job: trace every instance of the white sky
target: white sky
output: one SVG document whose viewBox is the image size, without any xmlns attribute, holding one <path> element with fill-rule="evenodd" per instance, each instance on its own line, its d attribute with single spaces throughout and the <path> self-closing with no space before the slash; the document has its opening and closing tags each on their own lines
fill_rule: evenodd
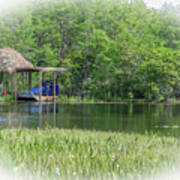
<svg viewBox="0 0 180 180">
<path fill-rule="evenodd" d="M 148 6 L 149 7 L 160 8 L 165 2 L 170 3 L 174 4 L 172 5 L 176 5 L 180 4 L 180 0 L 144 0 L 145 2 Z"/>
<path fill-rule="evenodd" d="M 19 3 L 23 3 L 23 0 L 0 0 L 0 12 L 2 12 L 2 10 L 11 9 L 15 6 L 17 6 L 18 8 L 19 4 Z"/>
<path fill-rule="evenodd" d="M 167 2 L 171 2 L 174 5 L 180 4 L 180 0 L 144 0 L 148 7 L 160 8 L 163 4 L 163 3 Z M 14 7 L 12 6 L 17 6 L 18 8 L 19 4 L 20 4 L 24 2 L 25 1 L 27 0 L 0 0 L 0 11 L 4 9 L 9 8 L 7 9 Z"/>
</svg>

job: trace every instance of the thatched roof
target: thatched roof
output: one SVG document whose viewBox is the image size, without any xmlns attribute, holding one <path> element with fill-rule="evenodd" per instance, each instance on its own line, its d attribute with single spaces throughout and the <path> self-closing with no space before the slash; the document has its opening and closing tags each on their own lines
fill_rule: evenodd
<svg viewBox="0 0 180 180">
<path fill-rule="evenodd" d="M 28 61 L 18 52 L 10 48 L 0 48 L 0 73 L 2 72 L 11 74 L 15 72 L 29 72 L 27 71 L 36 72 L 41 72 L 39 71 L 46 72 L 59 72 L 63 73 L 67 70 L 63 68 L 57 68 L 49 67 L 43 68 L 45 67 L 33 67 L 33 65 Z"/>
<path fill-rule="evenodd" d="M 19 70 L 25 70 L 32 69 L 34 68 L 32 64 L 25 59 L 20 53 L 10 48 L 0 48 L 0 72 L 3 72 L 11 74 L 14 72 L 18 71 Z"/>
</svg>

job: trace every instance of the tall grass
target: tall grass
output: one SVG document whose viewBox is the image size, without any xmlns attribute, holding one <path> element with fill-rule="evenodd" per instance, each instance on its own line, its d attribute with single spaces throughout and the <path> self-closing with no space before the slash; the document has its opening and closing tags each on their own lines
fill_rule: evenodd
<svg viewBox="0 0 180 180">
<path fill-rule="evenodd" d="M 9 101 L 13 100 L 13 97 L 11 95 L 7 95 L 5 96 L 0 96 L 0 101 Z"/>
<path fill-rule="evenodd" d="M 171 167 L 179 159 L 180 149 L 180 144 L 178 138 L 163 137 L 152 134 L 141 135 L 120 133 L 104 132 L 91 131 L 73 130 L 63 130 L 53 129 L 39 130 L 17 129 L 13 129 L 9 130 L 0 130 L 0 152 L 1 164 L 11 167 L 13 171 L 17 174 L 22 172 L 26 172 L 27 169 L 31 171 L 31 176 L 27 172 L 26 174 L 29 178 L 35 176 L 52 179 L 70 178 L 74 179 L 78 179 L 90 177 L 93 179 L 99 178 L 100 179 L 112 179 L 116 177 L 127 177 L 130 179 L 142 179 L 143 176 L 156 175 L 160 169 Z M 11 160 L 12 164 L 7 160 L 7 159 Z"/>
</svg>

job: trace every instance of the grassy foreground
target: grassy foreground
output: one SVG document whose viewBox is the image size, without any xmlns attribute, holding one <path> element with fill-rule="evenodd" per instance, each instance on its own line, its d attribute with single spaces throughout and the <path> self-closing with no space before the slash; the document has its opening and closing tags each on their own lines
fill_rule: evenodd
<svg viewBox="0 0 180 180">
<path fill-rule="evenodd" d="M 0 154 L 1 164 L 8 166 L 11 166 L 12 170 L 17 174 L 24 172 L 26 178 L 34 175 L 37 177 L 42 177 L 52 179 L 70 178 L 77 179 L 87 177 L 103 179 L 112 179 L 118 177 L 127 177 L 130 179 L 143 179 L 142 176 L 154 175 L 162 168 L 166 168 L 170 167 L 179 159 L 180 149 L 180 144 L 178 139 L 169 137 L 162 137 L 151 134 L 142 135 L 119 133 L 103 132 L 74 130 L 63 130 L 53 129 L 39 130 L 17 129 L 12 129 L 8 130 L 0 130 Z M 31 171 L 31 173 L 25 173 L 27 169 Z M 8 159 L 12 161 L 7 161 Z"/>
</svg>

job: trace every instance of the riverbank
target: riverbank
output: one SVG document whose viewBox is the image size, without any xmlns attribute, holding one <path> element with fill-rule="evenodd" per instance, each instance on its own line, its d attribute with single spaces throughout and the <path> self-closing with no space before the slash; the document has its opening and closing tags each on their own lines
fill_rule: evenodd
<svg viewBox="0 0 180 180">
<path fill-rule="evenodd" d="M 0 96 L 0 102 L 8 102 L 12 101 L 13 103 L 14 100 L 12 96 L 11 95 L 7 95 L 5 96 Z"/>
<path fill-rule="evenodd" d="M 146 103 L 148 102 L 144 99 L 117 99 L 119 98 L 110 100 L 104 100 L 93 98 L 88 98 L 84 97 L 84 98 L 76 96 L 66 97 L 68 96 L 59 96 L 56 100 L 57 102 L 70 103 L 90 103 L 97 104 L 95 103 L 102 104 L 108 104 L 108 103 L 110 104 L 115 103 L 113 104 L 120 103 L 118 104 L 123 103 L 121 104 L 128 103 Z M 11 95 L 7 95 L 5 96 L 0 96 L 0 102 L 9 102 L 9 101 L 13 102 L 14 100 L 14 99 Z"/>
<path fill-rule="evenodd" d="M 78 177 L 83 179 L 85 177 L 112 179 L 116 177 L 127 177 L 131 179 L 142 179 L 142 176 L 153 176 L 157 174 L 160 169 L 165 169 L 170 167 L 179 160 L 180 148 L 179 140 L 175 138 L 159 136 L 151 133 L 143 135 L 122 133 L 102 132 L 93 131 L 48 129 L 44 130 L 12 129 L 0 131 L 0 158 L 3 165 L 11 167 L 15 174 L 19 174 L 26 171 L 27 169 L 31 171 L 31 173 L 25 173 L 26 178 L 30 176 L 36 176 L 45 178 L 50 177 L 50 179 L 69 178 L 74 178 Z M 5 157 L 13 162 L 11 165 L 4 157 Z"/>
<path fill-rule="evenodd" d="M 57 103 L 66 103 L 73 104 L 77 103 L 78 104 L 131 104 L 129 103 L 134 104 L 180 104 L 180 99 L 173 99 L 173 98 L 166 101 L 158 102 L 160 101 L 150 101 L 152 102 L 145 100 L 147 99 L 120 99 L 120 98 L 109 100 L 103 100 L 92 98 L 83 98 L 76 96 L 69 97 L 65 96 L 59 96 L 56 100 Z M 14 102 L 14 98 L 12 96 L 8 95 L 6 96 L 0 96 L 0 102 Z M 21 102 L 23 102 L 22 100 Z"/>
<path fill-rule="evenodd" d="M 117 98 L 108 100 L 104 100 L 93 98 L 82 97 L 74 96 L 69 97 L 65 96 L 60 96 L 57 101 L 68 103 L 86 103 L 101 104 L 117 104 L 132 103 L 146 103 L 148 102 L 144 99 L 123 99 Z"/>
<path fill-rule="evenodd" d="M 137 99 L 131 98 L 127 99 L 121 98 L 116 98 L 108 100 L 102 100 L 94 98 L 85 98 L 87 97 L 82 98 L 77 96 L 68 97 L 66 96 L 59 96 L 57 100 L 58 102 L 69 103 L 86 103 L 91 104 L 89 103 L 96 104 L 126 104 L 130 103 L 149 104 L 180 104 L 180 99 L 178 98 L 171 98 L 165 101 L 149 101 L 146 99 Z"/>
</svg>

